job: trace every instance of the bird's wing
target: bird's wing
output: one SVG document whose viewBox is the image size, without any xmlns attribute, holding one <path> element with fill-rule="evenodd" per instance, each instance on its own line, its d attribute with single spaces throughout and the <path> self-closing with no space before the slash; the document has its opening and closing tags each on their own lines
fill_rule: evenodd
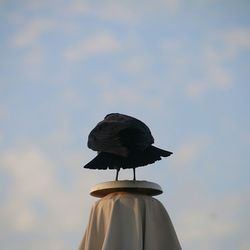
<svg viewBox="0 0 250 250">
<path fill-rule="evenodd" d="M 129 116 L 114 113 L 106 116 L 104 120 L 98 123 L 97 125 L 91 132 L 88 139 L 88 147 L 95 151 L 112 153 L 118 155 L 126 157 L 129 153 L 129 150 L 143 150 L 150 145 L 153 144 L 154 140 L 148 127 L 144 123 L 137 119 Z"/>
<path fill-rule="evenodd" d="M 120 140 L 121 144 L 125 146 L 130 150 L 137 150 L 142 151 L 144 150 L 152 144 L 153 144 L 154 140 L 149 130 L 146 129 L 141 127 L 130 127 L 122 130 L 118 133 Z"/>
<path fill-rule="evenodd" d="M 98 123 L 96 127 L 93 129 L 89 135 L 88 140 L 88 147 L 95 151 L 112 153 L 118 155 L 127 156 L 127 148 L 123 145 L 122 144 L 118 135 L 119 131 L 123 129 L 124 125 L 120 122 L 111 122 L 103 121 L 99 123 Z"/>
<path fill-rule="evenodd" d="M 154 139 L 149 128 L 148 128 L 146 124 L 141 121 L 137 119 L 134 119 L 130 121 L 130 125 L 127 130 L 122 131 L 122 141 L 125 141 L 128 146 L 128 147 L 132 147 L 138 150 L 143 150 L 154 143 Z"/>
<path fill-rule="evenodd" d="M 109 153 L 103 152 L 101 152 L 93 159 L 84 166 L 84 168 L 93 169 L 114 169 L 119 168 L 123 165 L 122 162 L 122 157 L 117 156 Z"/>
</svg>

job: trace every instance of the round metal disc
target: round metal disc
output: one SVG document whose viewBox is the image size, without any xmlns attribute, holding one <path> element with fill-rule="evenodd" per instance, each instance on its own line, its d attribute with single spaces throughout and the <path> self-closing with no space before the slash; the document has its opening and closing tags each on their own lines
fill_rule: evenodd
<svg viewBox="0 0 250 250">
<path fill-rule="evenodd" d="M 90 195 L 101 198 L 107 195 L 108 194 L 116 192 L 127 192 L 141 194 L 153 196 L 155 196 L 163 193 L 162 189 L 161 188 L 158 184 L 152 182 L 144 181 L 138 181 L 125 180 L 121 181 L 112 181 L 101 183 L 98 184 L 93 187 L 90 192 Z"/>
</svg>

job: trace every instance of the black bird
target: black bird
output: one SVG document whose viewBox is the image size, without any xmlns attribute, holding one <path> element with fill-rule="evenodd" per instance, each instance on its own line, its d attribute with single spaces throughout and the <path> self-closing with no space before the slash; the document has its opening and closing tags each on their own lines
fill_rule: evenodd
<svg viewBox="0 0 250 250">
<path fill-rule="evenodd" d="M 96 169 L 117 169 L 116 180 L 118 180 L 118 176 L 120 169 L 133 168 L 133 180 L 136 180 L 135 172 L 135 168 L 153 163 L 156 161 L 161 160 L 161 157 L 168 157 L 173 153 L 153 146 L 154 139 L 148 127 L 141 121 L 130 116 L 117 113 L 112 113 L 105 116 L 104 120 L 98 123 L 94 129 L 90 133 L 88 137 L 88 147 L 93 150 L 98 152 L 97 156 L 87 164 L 83 168 Z"/>
</svg>

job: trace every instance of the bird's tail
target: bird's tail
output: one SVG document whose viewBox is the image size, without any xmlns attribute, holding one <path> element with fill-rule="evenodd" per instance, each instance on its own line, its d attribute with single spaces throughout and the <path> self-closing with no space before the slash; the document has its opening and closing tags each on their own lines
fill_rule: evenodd
<svg viewBox="0 0 250 250">
<path fill-rule="evenodd" d="M 84 168 L 93 169 L 108 169 L 106 168 L 112 169 L 116 169 L 123 165 L 122 160 L 123 157 L 116 156 L 116 155 L 104 152 L 100 152 L 97 156 L 84 166 L 83 166 Z"/>
<path fill-rule="evenodd" d="M 161 149 L 151 145 L 144 151 L 139 153 L 138 151 L 133 157 L 133 160 L 136 164 L 138 166 L 143 166 L 154 163 L 155 162 L 161 160 L 161 157 L 167 157 L 171 155 L 172 153 L 172 152 Z"/>
<path fill-rule="evenodd" d="M 107 169 L 134 168 L 154 163 L 156 161 L 161 160 L 161 157 L 167 157 L 169 156 L 173 153 L 156 147 L 154 146 L 150 146 L 144 151 L 136 151 L 132 153 L 127 157 L 124 157 L 112 154 L 111 153 L 101 152 L 92 160 L 84 166 L 84 168 L 93 169 Z"/>
<path fill-rule="evenodd" d="M 161 149 L 151 145 L 148 149 L 148 153 L 149 153 L 156 156 L 157 155 L 160 157 L 167 157 L 171 155 L 172 154 L 173 154 L 172 152 Z"/>
</svg>

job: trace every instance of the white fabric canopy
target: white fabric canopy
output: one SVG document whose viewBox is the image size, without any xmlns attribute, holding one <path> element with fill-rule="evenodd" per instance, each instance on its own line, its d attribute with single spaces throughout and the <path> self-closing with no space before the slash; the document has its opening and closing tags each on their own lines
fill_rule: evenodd
<svg viewBox="0 0 250 250">
<path fill-rule="evenodd" d="M 78 250 L 181 250 L 181 247 L 169 216 L 163 205 L 157 200 L 150 196 L 138 194 L 134 194 L 123 192 L 115 192 L 117 193 L 112 193 L 99 200 L 93 205 L 89 219 L 89 223 L 80 246 Z"/>
</svg>

